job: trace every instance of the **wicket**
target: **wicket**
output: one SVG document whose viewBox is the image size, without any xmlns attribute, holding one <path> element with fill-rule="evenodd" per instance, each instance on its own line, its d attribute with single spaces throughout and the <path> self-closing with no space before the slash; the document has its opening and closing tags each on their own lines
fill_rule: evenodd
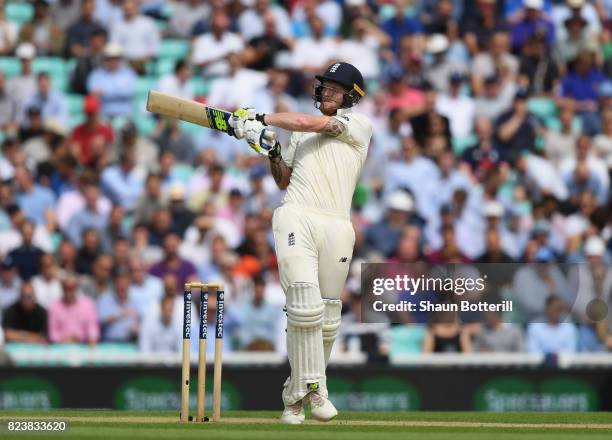
<svg viewBox="0 0 612 440">
<path fill-rule="evenodd" d="M 190 355 L 192 289 L 200 289 L 199 328 L 197 397 L 196 422 L 203 422 L 207 420 L 205 416 L 205 390 L 207 334 L 208 296 L 211 291 L 216 292 L 216 318 L 213 381 L 213 412 L 212 421 L 220 421 L 221 399 L 222 349 L 223 343 L 224 297 L 223 285 L 219 283 L 187 283 L 184 287 L 183 343 L 182 348 L 182 379 L 181 398 L 180 421 L 185 422 L 189 421 Z"/>
</svg>

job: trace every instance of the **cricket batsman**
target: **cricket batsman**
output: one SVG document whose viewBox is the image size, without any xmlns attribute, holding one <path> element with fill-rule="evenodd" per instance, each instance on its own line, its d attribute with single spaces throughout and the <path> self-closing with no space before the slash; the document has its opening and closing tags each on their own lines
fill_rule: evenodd
<svg viewBox="0 0 612 440">
<path fill-rule="evenodd" d="M 287 190 L 281 205 L 275 210 L 273 218 L 273 231 L 282 287 L 286 295 L 287 331 L 287 346 L 291 375 L 284 384 L 282 395 L 285 408 L 281 418 L 281 423 L 300 424 L 305 420 L 304 405 L 310 403 L 313 419 L 326 422 L 336 417 L 337 411 L 328 398 L 326 382 L 326 368 L 341 319 L 341 293 L 349 270 L 355 239 L 355 235 L 350 218 L 351 199 L 365 162 L 372 133 L 372 126 L 368 118 L 351 110 L 365 94 L 363 77 L 357 68 L 347 63 L 339 62 L 330 65 L 322 75 L 317 75 L 313 96 L 314 104 L 321 114 L 284 113 L 262 114 L 251 108 L 239 109 L 229 121 L 237 137 L 244 137 L 252 149 L 269 158 L 271 172 L 279 188 Z M 293 132 L 288 147 L 282 149 L 269 127 L 278 127 Z"/>
</svg>

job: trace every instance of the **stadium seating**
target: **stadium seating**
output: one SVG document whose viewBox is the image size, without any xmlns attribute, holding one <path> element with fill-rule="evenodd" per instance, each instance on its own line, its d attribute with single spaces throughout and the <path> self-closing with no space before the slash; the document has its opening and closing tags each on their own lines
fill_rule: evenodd
<svg viewBox="0 0 612 440">
<path fill-rule="evenodd" d="M 33 5 L 30 3 L 12 2 L 14 3 L 7 3 L 5 7 L 5 11 L 6 15 L 9 20 L 18 24 L 22 24 L 26 22 L 30 21 L 33 15 L 34 11 Z"/>
</svg>

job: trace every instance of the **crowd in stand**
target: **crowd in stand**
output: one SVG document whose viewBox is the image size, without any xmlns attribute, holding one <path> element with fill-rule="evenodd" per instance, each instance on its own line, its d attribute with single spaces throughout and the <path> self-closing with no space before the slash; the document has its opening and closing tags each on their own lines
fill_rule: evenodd
<svg viewBox="0 0 612 440">
<path fill-rule="evenodd" d="M 370 116 L 375 129 L 362 179 L 355 193 L 352 219 L 357 236 L 351 272 L 344 294 L 344 331 L 339 351 L 360 348 L 373 356 L 428 351 L 525 351 L 545 353 L 612 350 L 612 320 L 593 321 L 586 308 L 596 298 L 612 306 L 612 192 L 612 0 L 35 0 L 31 17 L 21 23 L 10 20 L 17 4 L 0 1 L 0 128 L 2 132 L 0 167 L 0 317 L 4 343 L 132 343 L 144 351 L 180 350 L 183 283 L 190 280 L 221 280 L 227 287 L 227 350 L 284 350 L 284 296 L 279 283 L 271 226 L 272 213 L 283 195 L 270 176 L 266 161 L 250 153 L 247 145 L 222 134 L 145 114 L 142 90 L 155 89 L 229 110 L 249 104 L 262 112 L 289 111 L 316 112 L 311 98 L 314 75 L 336 59 L 356 64 L 367 81 L 367 96 L 355 110 Z M 525 265 L 508 285 L 522 317 L 511 324 L 501 314 L 491 313 L 479 324 L 433 316 L 424 322 L 407 315 L 406 324 L 359 326 L 362 305 L 358 264 L 367 261 L 406 263 L 540 263 L 544 270 Z M 560 270 L 558 264 L 584 264 L 581 304 L 564 294 L 573 272 Z M 64 78 L 43 67 L 49 59 L 67 66 Z M 537 295 L 525 295 L 525 286 L 536 286 Z M 18 62 L 15 72 L 2 67 Z M 278 134 L 286 145 L 289 133 Z"/>
</svg>

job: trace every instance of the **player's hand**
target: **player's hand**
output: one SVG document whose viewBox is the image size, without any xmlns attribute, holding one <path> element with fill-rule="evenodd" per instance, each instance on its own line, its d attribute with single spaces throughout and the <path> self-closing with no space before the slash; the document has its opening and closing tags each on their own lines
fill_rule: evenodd
<svg viewBox="0 0 612 440">
<path fill-rule="evenodd" d="M 244 135 L 245 139 L 249 145 L 254 151 L 263 156 L 268 157 L 271 151 L 274 151 L 277 143 L 276 134 L 273 130 L 266 128 L 261 122 L 254 120 L 247 120 L 244 124 Z"/>
<path fill-rule="evenodd" d="M 233 116 L 238 119 L 246 122 L 248 120 L 256 120 L 260 122 L 264 125 L 268 125 L 264 122 L 265 113 L 259 113 L 253 108 L 249 107 L 245 107 L 237 110 L 233 113 Z"/>
<path fill-rule="evenodd" d="M 238 139 L 244 139 L 244 126 L 246 122 L 250 120 L 254 120 L 256 116 L 256 109 L 247 107 L 245 108 L 240 108 L 233 113 L 229 120 L 229 124 L 232 130 L 230 134 Z"/>
</svg>

